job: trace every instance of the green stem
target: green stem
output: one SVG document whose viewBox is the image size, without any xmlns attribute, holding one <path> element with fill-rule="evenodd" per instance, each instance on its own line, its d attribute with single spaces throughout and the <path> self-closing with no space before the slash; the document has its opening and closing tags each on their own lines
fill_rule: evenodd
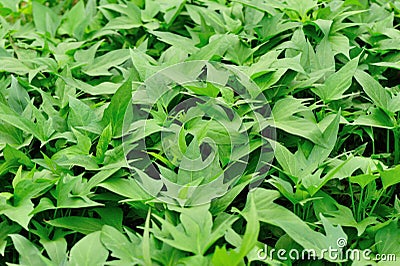
<svg viewBox="0 0 400 266">
<path fill-rule="evenodd" d="M 390 153 L 390 141 L 389 128 L 387 131 L 386 149 L 386 153 Z M 387 158 L 387 165 L 391 164 L 390 163 L 390 158 Z"/>
<path fill-rule="evenodd" d="M 383 195 L 384 190 L 383 187 L 380 191 L 378 196 L 375 202 L 370 211 L 369 216 L 371 216 L 377 205 L 382 195 Z"/>
<path fill-rule="evenodd" d="M 353 214 L 356 215 L 356 210 L 355 206 L 354 195 L 352 187 L 352 184 L 349 179 L 349 189 L 351 197 L 351 201 L 352 205 Z"/>
<path fill-rule="evenodd" d="M 306 205 L 304 207 L 303 216 L 303 220 L 307 220 L 309 215 L 310 205 L 311 204 L 306 203 Z"/>
<path fill-rule="evenodd" d="M 400 138 L 399 129 L 397 128 L 393 131 L 394 137 L 394 163 L 396 166 L 399 162 L 400 156 L 400 147 L 399 136 Z"/>
<path fill-rule="evenodd" d="M 364 211 L 362 216 L 361 214 L 361 205 L 363 205 L 364 199 L 363 201 L 364 195 L 364 188 L 361 188 L 360 194 L 360 198 L 358 206 L 357 217 L 357 221 L 361 221 L 362 217 L 364 217 L 365 211 Z"/>
<path fill-rule="evenodd" d="M 396 191 L 396 186 L 391 186 L 391 187 L 388 193 L 386 193 L 387 197 L 387 200 L 384 202 L 386 202 L 385 204 L 390 202 L 390 199 L 392 199 L 392 195 L 393 197 Z"/>
<path fill-rule="evenodd" d="M 375 142 L 373 130 L 373 128 L 371 125 L 371 132 L 373 137 L 372 140 L 372 154 L 375 154 Z"/>
</svg>

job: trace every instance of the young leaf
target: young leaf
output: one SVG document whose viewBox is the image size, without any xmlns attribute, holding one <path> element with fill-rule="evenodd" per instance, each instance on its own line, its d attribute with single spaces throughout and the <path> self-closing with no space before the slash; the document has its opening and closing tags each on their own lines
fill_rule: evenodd
<svg viewBox="0 0 400 266">
<path fill-rule="evenodd" d="M 111 123 L 113 136 L 116 137 L 121 136 L 124 119 L 128 106 L 131 102 L 132 96 L 132 76 L 121 85 L 113 96 L 109 105 L 105 110 L 101 122 L 105 127 Z"/>
<path fill-rule="evenodd" d="M 352 78 L 356 70 L 358 65 L 359 57 L 356 57 L 345 64 L 340 70 L 333 74 L 329 76 L 323 85 L 317 87 L 312 90 L 326 102 L 339 99 L 343 96 L 344 92 L 351 86 L 352 82 Z"/>
<path fill-rule="evenodd" d="M 96 157 L 99 163 L 101 163 L 103 162 L 105 157 L 105 153 L 107 150 L 109 145 L 112 138 L 112 129 L 111 122 L 110 124 L 106 126 L 101 134 L 96 147 Z"/>
</svg>

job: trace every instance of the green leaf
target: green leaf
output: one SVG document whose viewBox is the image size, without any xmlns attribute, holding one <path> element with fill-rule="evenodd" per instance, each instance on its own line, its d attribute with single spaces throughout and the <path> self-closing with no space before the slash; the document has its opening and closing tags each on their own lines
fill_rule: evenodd
<svg viewBox="0 0 400 266">
<path fill-rule="evenodd" d="M 3 151 L 3 155 L 6 161 L 13 162 L 24 165 L 29 167 L 33 167 L 34 165 L 29 157 L 27 156 L 22 152 L 6 144 L 6 145 Z"/>
<path fill-rule="evenodd" d="M 256 31 L 258 36 L 263 40 L 267 40 L 281 33 L 294 28 L 298 27 L 300 25 L 296 22 L 290 22 L 284 19 L 283 20 L 284 14 L 282 13 L 278 13 L 270 17 L 264 16 L 262 20 L 258 23 L 257 24 L 255 30 Z"/>
<path fill-rule="evenodd" d="M 59 16 L 51 9 L 50 8 L 40 4 L 36 1 L 32 3 L 32 12 L 36 29 L 39 33 L 44 33 L 48 32 L 52 36 L 54 36 L 59 25 L 61 20 Z"/>
<path fill-rule="evenodd" d="M 104 225 L 101 231 L 101 242 L 105 247 L 111 251 L 111 256 L 119 259 L 118 262 L 120 265 L 135 264 L 142 263 L 142 260 L 138 258 L 141 254 L 141 251 L 139 247 L 140 243 L 139 241 L 133 242 L 129 241 L 128 238 L 115 228 L 111 226 Z"/>
<path fill-rule="evenodd" d="M 116 137 L 121 136 L 125 115 L 127 111 L 128 106 L 131 102 L 132 98 L 132 76 L 120 86 L 116 92 L 112 97 L 109 106 L 105 110 L 101 122 L 105 127 L 111 123 L 113 136 Z"/>
<path fill-rule="evenodd" d="M 272 116 L 274 120 L 274 126 L 291 134 L 297 135 L 308 139 L 314 143 L 324 146 L 322 133 L 313 117 L 309 115 L 307 117 L 301 117 L 296 114 L 310 114 L 311 110 L 310 110 L 303 104 L 304 100 L 298 99 L 292 97 L 289 97 L 278 100 L 275 104 L 272 110 Z"/>
<path fill-rule="evenodd" d="M 18 233 L 19 232 L 21 228 L 19 225 L 15 224 L 13 224 L 9 225 L 7 221 L 4 221 L 0 223 L 0 253 L 3 257 L 4 256 L 6 247 L 7 245 L 7 239 L 10 234 Z"/>
<path fill-rule="evenodd" d="M 31 198 L 39 196 L 45 190 L 54 184 L 50 181 L 46 182 L 37 182 L 33 181 L 31 176 L 32 172 L 25 177 L 21 176 L 21 166 L 13 181 L 14 191 L 14 195 L 7 193 L 3 193 L 0 198 L 0 205 L 1 213 L 5 215 L 13 221 L 17 223 L 27 230 L 29 223 L 33 216 L 32 212 L 34 206 L 31 200 Z M 9 200 L 13 195 L 13 205 Z"/>
<path fill-rule="evenodd" d="M 163 32 L 153 31 L 152 34 L 156 36 L 162 41 L 180 49 L 190 54 L 196 53 L 200 49 L 196 47 L 195 46 L 195 42 L 192 40 L 188 38 L 175 34 L 168 32 Z"/>
<path fill-rule="evenodd" d="M 109 18 L 109 21 L 103 29 L 103 30 L 114 29 L 112 30 L 124 29 L 128 29 L 137 28 L 143 25 L 143 23 L 141 20 L 141 15 L 142 17 L 141 11 L 136 4 L 129 2 L 128 1 L 126 6 L 122 5 L 113 4 L 103 5 L 99 7 L 102 9 L 109 9 L 120 13 L 124 15 L 113 18 Z"/>
<path fill-rule="evenodd" d="M 11 234 L 10 236 L 13 242 L 16 249 L 20 255 L 20 265 L 24 265 L 35 266 L 33 265 L 42 266 L 46 266 L 50 264 L 50 261 L 43 256 L 35 245 L 29 241 L 29 240 L 22 236 L 17 234 Z"/>
<path fill-rule="evenodd" d="M 292 10 L 293 10 L 297 11 L 301 18 L 305 18 L 308 11 L 316 7 L 317 7 L 317 2 L 319 1 L 313 0 L 286 0 L 286 7 Z"/>
<path fill-rule="evenodd" d="M 226 217 L 218 226 L 213 225 L 211 213 L 208 212 L 209 204 L 208 204 L 187 208 L 169 207 L 180 212 L 180 219 L 181 225 L 177 227 L 172 224 L 167 220 L 165 220 L 157 216 L 153 216 L 161 223 L 163 230 L 167 231 L 171 236 L 172 238 L 166 238 L 161 231 L 155 230 L 154 233 L 157 238 L 170 245 L 178 249 L 190 252 L 199 255 L 203 255 L 210 247 L 213 243 L 223 236 L 225 232 L 233 223 L 238 217 L 230 216 Z"/>
<path fill-rule="evenodd" d="M 356 221 L 352 212 L 349 208 L 338 203 L 332 198 L 324 192 L 320 191 L 315 195 L 319 198 L 314 201 L 315 206 L 314 210 L 316 215 L 323 214 L 327 220 L 328 220 L 333 224 L 340 225 L 344 227 L 352 227 L 357 229 L 357 235 L 360 236 L 363 234 L 368 226 L 378 223 L 376 217 L 369 217 L 359 222 Z"/>
<path fill-rule="evenodd" d="M 377 243 L 377 247 L 379 254 L 394 254 L 398 260 L 400 256 L 400 231 L 397 220 L 393 220 L 393 221 L 389 223 L 389 224 L 378 231 L 375 236 L 375 242 Z"/>
<path fill-rule="evenodd" d="M 104 160 L 106 151 L 108 150 L 108 147 L 112 138 L 112 127 L 110 123 L 109 125 L 105 127 L 99 138 L 96 148 L 96 158 L 98 159 L 99 163 L 102 163 Z"/>
<path fill-rule="evenodd" d="M 400 165 L 398 165 L 393 168 L 385 170 L 383 170 L 380 174 L 381 179 L 382 181 L 383 188 L 386 189 L 389 187 L 394 185 L 400 183 Z"/>
<path fill-rule="evenodd" d="M 8 91 L 9 96 L 8 99 L 9 106 L 15 111 L 20 114 L 22 114 L 29 102 L 30 98 L 25 88 L 24 88 L 19 84 L 17 79 L 12 76 L 11 77 L 11 85 L 9 90 Z"/>
<path fill-rule="evenodd" d="M 122 231 L 123 213 L 122 209 L 117 207 L 100 207 L 93 210 L 101 217 L 102 221 L 106 224 L 114 227 L 121 231 Z"/>
<path fill-rule="evenodd" d="M 45 142 L 46 138 L 46 136 L 44 136 L 43 129 L 36 126 L 35 123 L 28 119 L 20 115 L 8 106 L 0 102 L 0 120 L 1 120 L 22 130 L 28 134 L 31 134 L 38 139 L 43 142 Z"/>
<path fill-rule="evenodd" d="M 230 46 L 232 42 L 236 41 L 237 36 L 236 38 L 234 35 L 220 35 L 214 39 L 208 44 L 200 49 L 198 52 L 192 54 L 188 59 L 189 61 L 194 60 L 209 60 L 215 57 L 219 57 L 221 58 L 223 56 Z"/>
<path fill-rule="evenodd" d="M 150 207 L 146 218 L 143 236 L 142 241 L 142 251 L 144 259 L 144 263 L 147 265 L 151 265 L 152 263 L 151 256 L 150 237 L 150 224 L 151 210 Z"/>
<path fill-rule="evenodd" d="M 316 57 L 319 67 L 326 70 L 326 72 L 334 71 L 335 67 L 335 63 L 334 54 L 331 44 L 329 41 L 329 38 L 326 34 L 325 36 L 317 46 L 316 49 Z"/>
<path fill-rule="evenodd" d="M 164 19 L 168 26 L 170 26 L 178 16 L 184 6 L 186 2 L 186 0 L 174 0 L 170 1 L 161 1 L 161 9 L 163 13 L 164 11 Z"/>
<path fill-rule="evenodd" d="M 60 178 L 60 179 L 57 185 L 56 191 L 57 203 L 57 208 L 82 208 L 89 207 L 98 206 L 103 205 L 90 199 L 89 196 L 92 193 L 83 186 L 86 184 L 82 180 L 81 176 L 72 177 L 72 176 L 67 175 Z"/>
<path fill-rule="evenodd" d="M 108 257 L 109 253 L 105 247 L 101 243 L 100 238 L 101 232 L 97 231 L 89 234 L 80 240 L 71 248 L 70 257 L 70 265 L 77 266 L 99 266 L 104 265 Z"/>
<path fill-rule="evenodd" d="M 60 27 L 59 26 L 58 32 L 61 34 L 67 34 L 70 36 L 74 36 L 79 37 L 82 35 L 83 31 L 82 27 L 85 23 L 87 19 L 87 15 L 85 11 L 84 2 L 85 1 L 78 1 L 64 16 L 63 20 Z"/>
<path fill-rule="evenodd" d="M 380 62 L 376 63 L 373 63 L 373 65 L 378 66 L 392 68 L 399 70 L 400 70 L 400 62 Z"/>
<path fill-rule="evenodd" d="M 333 74 L 328 77 L 323 85 L 312 90 L 326 102 L 334 100 L 340 99 L 348 88 L 352 85 L 352 78 L 356 70 L 358 65 L 359 57 L 356 57 L 344 65 L 340 70 Z"/>
<path fill-rule="evenodd" d="M 322 139 L 323 145 L 316 144 L 309 153 L 307 160 L 306 167 L 305 169 L 311 173 L 315 168 L 320 166 L 329 156 L 334 148 L 338 138 L 339 126 L 341 116 L 340 111 L 336 114 L 327 115 L 318 125 L 323 132 L 322 135 Z"/>
<path fill-rule="evenodd" d="M 102 227 L 105 223 L 99 219 L 77 216 L 67 216 L 65 217 L 57 218 L 46 222 L 49 223 L 47 224 L 57 227 L 69 229 L 83 234 L 89 234 L 93 232 L 100 231 Z"/>
<path fill-rule="evenodd" d="M 247 200 L 245 208 L 246 208 L 246 212 L 243 211 L 242 214 L 245 218 L 247 222 L 246 226 L 246 230 L 245 232 L 239 249 L 239 253 L 243 259 L 249 252 L 256 246 L 258 237 L 260 231 L 260 227 L 258 219 L 258 215 L 256 205 L 253 197 L 249 197 L 249 199 Z"/>
<path fill-rule="evenodd" d="M 0 66 L 0 71 L 5 71 L 19 75 L 24 75 L 28 74 L 31 70 L 27 65 L 22 62 L 22 61 L 15 58 L 10 57 L 6 57 L 2 56 L 3 57 L 0 57 L 1 62 L 2 62 Z"/>
<path fill-rule="evenodd" d="M 213 215 L 217 215 L 222 212 L 226 210 L 226 209 L 239 194 L 250 182 L 251 180 L 250 178 L 247 182 L 243 182 L 234 186 L 229 190 L 222 196 L 213 200 L 211 203 L 210 211 Z"/>
<path fill-rule="evenodd" d="M 381 108 L 386 111 L 390 111 L 391 107 L 389 106 L 390 98 L 390 97 L 388 93 L 380 84 L 380 83 L 373 78 L 368 74 L 363 71 L 359 70 L 357 70 L 355 74 L 355 77 L 359 84 L 362 86 L 364 91 L 372 101 L 377 106 Z"/>
<path fill-rule="evenodd" d="M 58 265 L 66 264 L 68 256 L 67 255 L 67 241 L 63 238 L 61 237 L 54 240 L 49 240 L 41 239 L 40 242 L 42 244 L 46 251 L 52 262 Z"/>
<path fill-rule="evenodd" d="M 325 217 L 321 216 L 321 219 L 324 225 L 326 235 L 314 231 L 303 221 L 297 216 L 287 209 L 273 202 L 275 200 L 279 197 L 279 192 L 272 190 L 257 188 L 250 193 L 249 197 L 253 197 L 255 202 L 259 221 L 271 224 L 279 227 L 283 230 L 295 241 L 306 249 L 312 249 L 316 251 L 316 254 L 322 254 L 321 250 L 331 247 L 336 247 L 338 238 L 343 238 L 347 239 L 347 235 L 343 231 L 340 226 L 334 227 L 327 221 Z M 335 261 L 327 256 L 323 257 L 329 261 Z"/>
<path fill-rule="evenodd" d="M 307 168 L 306 167 L 307 162 L 300 152 L 299 152 L 294 155 L 284 146 L 277 142 L 274 145 L 275 158 L 276 158 L 279 164 L 285 172 L 291 175 L 296 178 L 297 183 L 297 179 L 303 176 L 303 170 Z"/>
<path fill-rule="evenodd" d="M 117 50 L 111 51 L 101 56 L 94 58 L 93 62 L 89 63 L 81 69 L 86 74 L 90 76 L 110 76 L 112 75 L 109 71 L 110 68 L 118 66 L 128 60 L 130 56 L 130 53 L 128 49 L 121 49 Z"/>
<path fill-rule="evenodd" d="M 353 124 L 357 125 L 370 126 L 378 128 L 392 129 L 394 126 L 392 119 L 390 118 L 386 112 L 379 108 L 370 108 L 366 114 L 362 114 L 357 118 L 354 120 Z"/>
<path fill-rule="evenodd" d="M 228 266 L 233 265 L 240 265 L 239 263 L 243 261 L 243 260 L 240 254 L 235 250 L 231 249 L 232 250 L 227 250 L 225 245 L 221 247 L 217 246 L 213 254 L 212 261 L 214 265 Z"/>
<path fill-rule="evenodd" d="M 140 186 L 136 180 L 132 179 L 127 179 L 121 178 L 117 177 L 119 178 L 111 178 L 99 184 L 98 186 L 102 187 L 117 194 L 125 197 L 133 201 L 141 201 L 146 199 L 150 199 L 151 197 L 148 193 L 144 191 L 144 189 Z"/>
<path fill-rule="evenodd" d="M 351 176 L 350 175 L 349 180 L 351 183 L 355 183 L 359 185 L 364 189 L 367 185 L 379 177 L 375 176 L 377 175 L 369 174 L 362 174 L 355 176 Z"/>
</svg>

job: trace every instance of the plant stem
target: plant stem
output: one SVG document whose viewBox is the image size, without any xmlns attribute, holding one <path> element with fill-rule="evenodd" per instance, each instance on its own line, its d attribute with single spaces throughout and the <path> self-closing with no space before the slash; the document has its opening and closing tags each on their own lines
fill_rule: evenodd
<svg viewBox="0 0 400 266">
<path fill-rule="evenodd" d="M 358 206 L 357 217 L 357 221 L 359 221 L 363 218 L 364 218 L 365 211 L 364 211 L 362 216 L 361 214 L 361 205 L 363 205 L 364 192 L 364 188 L 361 188 L 360 195 L 359 203 Z"/>
<path fill-rule="evenodd" d="M 390 153 L 390 141 L 389 128 L 387 131 L 386 149 L 386 152 L 389 153 Z M 387 158 L 387 165 L 391 164 L 390 163 L 390 158 Z"/>
<path fill-rule="evenodd" d="M 400 144 L 399 139 L 400 135 L 399 132 L 399 128 L 397 128 L 393 131 L 394 137 L 394 163 L 396 166 L 399 162 L 400 156 Z"/>
<path fill-rule="evenodd" d="M 384 192 L 384 189 L 382 188 L 379 193 L 377 198 L 370 211 L 369 215 L 371 216 L 377 205 L 380 199 Z"/>
<path fill-rule="evenodd" d="M 353 213 L 356 214 L 356 210 L 355 205 L 354 198 L 353 194 L 354 195 L 352 187 L 352 184 L 349 179 L 349 190 L 350 192 L 352 205 Z"/>
<path fill-rule="evenodd" d="M 373 128 L 371 125 L 371 132 L 373 137 L 372 140 L 372 154 L 375 154 L 375 142 L 373 130 Z"/>
</svg>

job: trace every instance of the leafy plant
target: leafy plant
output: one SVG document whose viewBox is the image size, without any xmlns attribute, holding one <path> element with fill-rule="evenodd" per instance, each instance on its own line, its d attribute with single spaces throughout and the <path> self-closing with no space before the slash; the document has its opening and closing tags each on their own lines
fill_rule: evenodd
<svg viewBox="0 0 400 266">
<path fill-rule="evenodd" d="M 399 225 L 400 147 L 399 30 L 400 2 L 396 0 L 357 1 L 343 0 L 321 1 L 175 0 L 58 0 L 0 0 L 0 265 L 201 265 L 395 265 L 400 258 Z M 322 250 L 336 248 L 343 255 L 349 251 L 367 252 L 369 257 L 333 257 Z M 303 258 L 292 255 L 313 250 L 316 255 Z"/>
</svg>

